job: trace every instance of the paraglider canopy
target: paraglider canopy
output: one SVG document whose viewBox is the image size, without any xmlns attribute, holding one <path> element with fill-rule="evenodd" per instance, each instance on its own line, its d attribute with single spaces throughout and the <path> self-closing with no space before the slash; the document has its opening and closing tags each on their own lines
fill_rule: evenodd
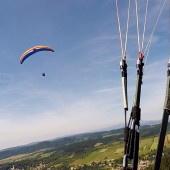
<svg viewBox="0 0 170 170">
<path fill-rule="evenodd" d="M 37 52 L 42 51 L 50 51 L 54 52 L 55 51 L 51 48 L 50 47 L 41 45 L 42 46 L 35 46 L 31 48 L 24 52 L 20 58 L 20 62 L 21 64 L 30 56 Z"/>
</svg>

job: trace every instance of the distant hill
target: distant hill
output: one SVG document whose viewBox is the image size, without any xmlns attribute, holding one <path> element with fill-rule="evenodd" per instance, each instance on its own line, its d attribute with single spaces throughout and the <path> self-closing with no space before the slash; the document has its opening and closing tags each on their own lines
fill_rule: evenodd
<svg viewBox="0 0 170 170">
<path fill-rule="evenodd" d="M 147 125 L 151 125 L 160 124 L 161 122 L 161 120 L 141 120 L 140 122 L 141 126 Z M 124 124 L 122 123 L 117 124 L 112 126 L 110 126 L 97 130 L 100 131 L 108 131 L 114 129 L 119 129 L 124 127 Z"/>
<path fill-rule="evenodd" d="M 107 143 L 111 141 L 115 141 L 123 139 L 124 135 L 123 136 L 124 128 L 120 128 L 120 129 L 111 130 L 107 131 L 96 132 L 92 133 L 87 133 L 70 136 L 57 139 L 53 140 L 44 141 L 36 143 L 34 143 L 24 146 L 20 146 L 12 148 L 7 149 L 0 151 L 0 160 L 12 156 L 22 154 L 27 154 L 35 152 L 41 150 L 51 150 L 55 149 L 56 150 L 69 145 L 80 142 L 84 143 L 88 142 L 87 143 L 93 146 L 96 143 L 100 141 L 102 143 Z M 140 137 L 147 137 L 155 135 L 158 135 L 160 130 L 160 124 L 157 124 L 153 125 L 147 125 L 141 126 L 140 131 Z M 170 122 L 168 126 L 168 131 L 170 131 Z"/>
<path fill-rule="evenodd" d="M 110 163 L 116 169 L 122 166 L 122 160 L 124 149 L 124 127 L 119 129 L 105 131 L 89 133 L 80 134 L 41 142 L 28 144 L 29 145 L 12 148 L 7 149 L 0 152 L 0 170 L 10 170 L 13 166 L 18 169 L 30 169 L 35 170 L 39 169 L 64 170 L 69 170 L 74 167 L 78 169 L 85 170 L 89 170 L 93 169 L 99 170 L 103 170 L 101 166 L 104 166 L 103 169 L 111 170 Z M 154 125 L 147 125 L 141 126 L 140 131 L 140 144 L 139 151 L 140 159 L 148 159 L 151 166 L 153 161 L 157 147 L 158 140 L 158 136 L 160 129 L 161 124 L 156 124 Z M 166 154 L 170 154 L 170 126 L 168 126 L 168 133 L 165 139 L 165 148 Z"/>
</svg>

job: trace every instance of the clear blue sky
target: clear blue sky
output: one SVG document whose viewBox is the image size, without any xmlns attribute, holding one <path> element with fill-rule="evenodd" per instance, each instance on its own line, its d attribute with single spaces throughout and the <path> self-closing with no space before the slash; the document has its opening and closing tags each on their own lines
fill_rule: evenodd
<svg viewBox="0 0 170 170">
<path fill-rule="evenodd" d="M 122 98 L 121 79 L 119 65 L 121 55 L 115 5 L 115 0 L 17 0 L 13 1 L 9 0 L 2 0 L 0 8 L 0 72 L 0 149 L 58 137 L 73 134 L 96 130 L 119 124 L 124 122 L 124 118 Z M 146 64 L 142 89 L 141 105 L 142 113 L 142 120 L 156 120 L 161 119 L 165 92 L 166 80 L 166 70 L 169 54 L 169 17 L 168 0 L 167 2 L 154 35 L 148 59 Z M 130 16 L 129 35 L 127 50 L 129 111 L 131 108 L 135 90 L 136 72 L 137 46 L 135 16 L 135 7 L 133 2 Z M 146 42 L 147 42 L 157 16 L 159 7 L 163 0 L 150 0 L 146 32 Z M 23 52 L 29 48 L 37 45 L 48 45 L 54 49 L 56 53 L 46 52 L 39 52 L 29 58 L 21 66 L 19 59 Z M 127 6 L 124 0 L 119 0 L 120 15 L 123 36 L 125 33 L 126 20 L 127 12 Z M 142 25 L 144 17 L 145 0 L 139 0 L 139 15 L 140 33 L 142 34 Z M 41 76 L 41 72 L 46 72 L 46 77 Z"/>
</svg>

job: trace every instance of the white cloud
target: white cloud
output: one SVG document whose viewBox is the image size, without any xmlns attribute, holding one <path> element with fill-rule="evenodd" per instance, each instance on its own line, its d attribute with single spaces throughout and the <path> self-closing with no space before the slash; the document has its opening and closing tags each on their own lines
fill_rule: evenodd
<svg viewBox="0 0 170 170">
<path fill-rule="evenodd" d="M 111 118 L 110 109 L 113 108 L 109 103 L 113 100 L 109 97 L 108 104 L 105 103 L 105 99 L 102 98 L 102 96 L 94 96 L 82 98 L 78 99 L 70 103 L 65 104 L 65 108 L 61 109 L 59 114 L 53 110 L 51 111 L 47 111 L 36 114 L 35 115 L 25 116 L 18 121 L 10 119 L 0 119 L 1 125 L 0 135 L 3 135 L 3 139 L 0 142 L 1 148 L 5 147 L 9 147 L 29 143 L 33 141 L 45 140 L 53 138 L 60 136 L 72 134 L 76 133 L 80 133 L 98 129 L 102 127 L 106 127 L 108 125 L 120 123 L 120 119 L 114 120 L 114 112 L 112 113 L 113 119 L 112 121 Z"/>
<path fill-rule="evenodd" d="M 116 89 L 112 88 L 107 88 L 105 89 L 97 90 L 93 93 L 114 93 L 112 92 L 116 90 L 116 91 L 121 88 L 114 88 Z"/>
</svg>

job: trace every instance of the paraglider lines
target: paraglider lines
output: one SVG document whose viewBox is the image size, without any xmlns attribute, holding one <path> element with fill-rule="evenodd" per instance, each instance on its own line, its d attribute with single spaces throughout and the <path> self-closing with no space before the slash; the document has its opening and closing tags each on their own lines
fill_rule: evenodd
<svg viewBox="0 0 170 170">
<path fill-rule="evenodd" d="M 137 37 L 138 53 L 138 57 L 136 66 L 137 70 L 137 75 L 136 90 L 134 98 L 133 105 L 128 124 L 128 126 L 126 122 L 126 113 L 128 109 L 127 87 L 127 70 L 126 55 L 127 39 L 128 35 L 129 19 L 130 4 L 130 0 L 129 1 L 128 8 L 128 12 L 126 28 L 126 34 L 125 39 L 124 50 L 123 47 L 122 36 L 120 24 L 120 20 L 117 0 L 116 1 L 116 6 L 118 25 L 119 35 L 122 54 L 122 58 L 120 62 L 120 67 L 122 78 L 123 104 L 124 102 L 125 119 L 124 140 L 125 144 L 124 147 L 123 168 L 125 170 L 129 170 L 128 164 L 128 160 L 129 158 L 132 162 L 132 170 L 137 170 L 138 168 L 139 142 L 139 130 L 140 124 L 141 110 L 140 106 L 141 90 L 143 75 L 144 64 L 145 64 L 148 56 L 154 32 L 158 23 L 158 21 L 163 10 L 166 0 L 164 2 L 160 10 L 154 26 L 145 49 L 144 51 L 144 44 L 146 28 L 147 17 L 148 11 L 148 6 L 149 2 L 150 1 L 146 0 L 145 14 L 143 28 L 142 41 L 140 42 L 139 20 L 138 15 L 138 0 L 135 0 L 136 25 Z M 146 58 L 144 63 L 144 53 L 145 55 L 146 53 Z"/>
</svg>

